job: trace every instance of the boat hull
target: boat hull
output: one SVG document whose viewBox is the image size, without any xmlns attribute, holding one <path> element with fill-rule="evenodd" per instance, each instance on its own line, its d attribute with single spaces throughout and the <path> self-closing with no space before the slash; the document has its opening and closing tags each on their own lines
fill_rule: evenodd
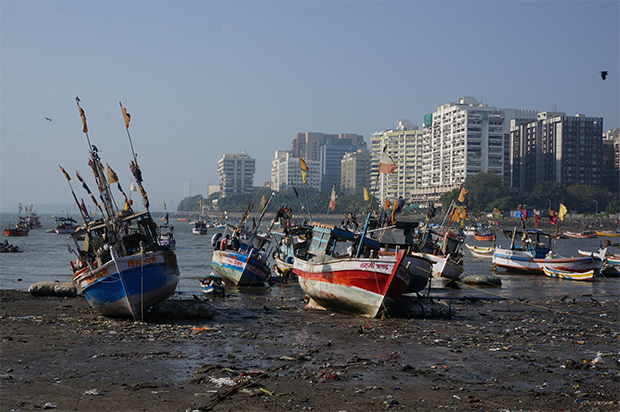
<svg viewBox="0 0 620 412">
<path fill-rule="evenodd" d="M 227 282 L 235 286 L 263 286 L 265 280 L 271 273 L 269 267 L 253 257 L 249 257 L 247 253 L 241 253 L 230 250 L 220 251 L 222 250 L 213 250 L 212 268 Z"/>
<path fill-rule="evenodd" d="M 388 308 L 406 291 L 412 281 L 416 287 L 417 291 L 422 290 L 426 285 L 428 281 L 431 263 L 427 259 L 416 256 L 406 256 L 406 251 L 401 251 L 391 258 L 372 259 L 368 258 L 350 258 L 327 260 L 322 256 L 317 259 L 308 261 L 296 259 L 294 265 L 294 272 L 298 277 L 300 287 L 310 298 L 310 306 L 363 316 L 372 318 L 377 316 L 380 312 Z"/>
<path fill-rule="evenodd" d="M 449 255 L 444 257 L 435 255 L 429 255 L 429 259 L 433 262 L 432 269 L 432 276 L 436 278 L 446 278 L 452 280 L 457 280 L 461 275 L 464 271 L 463 264 L 458 264 L 452 260 L 451 260 Z"/>
<path fill-rule="evenodd" d="M 545 266 L 552 269 L 573 272 L 585 272 L 591 270 L 597 270 L 602 264 L 601 258 L 597 256 L 566 258 L 534 259 L 530 253 L 521 251 L 497 248 L 493 256 L 493 263 L 499 268 L 542 274 Z"/>
<path fill-rule="evenodd" d="M 475 233 L 474 237 L 476 240 L 481 241 L 491 241 L 495 240 L 495 235 L 493 234 L 484 236 L 482 235 L 476 235 Z"/>
<path fill-rule="evenodd" d="M 609 232 L 599 231 L 597 230 L 595 231 L 598 236 L 613 237 L 620 237 L 620 233 L 616 232 Z"/>
<path fill-rule="evenodd" d="M 543 269 L 544 274 L 550 277 L 560 278 L 564 279 L 582 281 L 590 281 L 593 279 L 595 271 L 591 270 L 586 272 L 570 272 L 552 269 L 545 266 Z"/>
<path fill-rule="evenodd" d="M 176 256 L 173 252 L 165 251 L 159 251 L 141 255 L 133 255 L 119 258 L 116 253 L 112 253 L 112 259 L 104 264 L 92 270 L 86 268 L 79 271 L 73 276 L 73 281 L 92 307 L 104 316 L 117 317 L 128 317 L 137 320 L 143 320 L 145 311 L 158 302 L 164 300 L 173 294 L 177 286 L 179 273 Z"/>
<path fill-rule="evenodd" d="M 29 233 L 29 229 L 5 229 L 3 234 L 7 237 L 23 236 L 27 236 Z"/>
</svg>

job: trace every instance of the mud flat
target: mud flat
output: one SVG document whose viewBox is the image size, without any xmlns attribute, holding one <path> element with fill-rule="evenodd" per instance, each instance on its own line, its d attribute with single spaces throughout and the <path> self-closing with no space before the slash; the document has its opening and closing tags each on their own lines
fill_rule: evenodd
<svg viewBox="0 0 620 412">
<path fill-rule="evenodd" d="M 49 409 L 64 411 L 252 411 L 259 410 L 372 411 L 388 409 L 418 410 L 525 411 L 619 411 L 619 301 L 585 297 L 540 301 L 485 300 L 456 300 L 449 302 L 456 314 L 450 319 L 409 319 L 400 311 L 385 319 L 364 319 L 306 309 L 302 299 L 260 295 L 212 301 L 218 312 L 213 320 L 171 321 L 152 319 L 145 323 L 104 318 L 94 313 L 83 298 L 33 297 L 24 291 L 0 290 L 1 372 L 0 411 L 27 411 Z"/>
</svg>

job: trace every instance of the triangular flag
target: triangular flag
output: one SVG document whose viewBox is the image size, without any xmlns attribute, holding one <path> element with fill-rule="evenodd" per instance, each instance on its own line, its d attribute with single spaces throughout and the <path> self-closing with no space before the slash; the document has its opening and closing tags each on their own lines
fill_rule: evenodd
<svg viewBox="0 0 620 412">
<path fill-rule="evenodd" d="M 131 116 L 126 110 L 123 106 L 122 108 L 122 105 L 119 101 L 119 105 L 121 106 L 122 113 L 123 115 L 126 128 L 128 129 Z"/>
<path fill-rule="evenodd" d="M 115 183 L 118 182 L 118 177 L 115 172 L 111 169 L 109 165 L 106 162 L 108 180 L 109 184 Z"/>
<path fill-rule="evenodd" d="M 69 180 L 70 182 L 71 178 L 69 175 L 62 166 L 59 165 L 59 167 L 65 176 L 68 182 Z"/>
<path fill-rule="evenodd" d="M 130 182 L 130 189 L 128 190 L 136 192 L 137 190 L 133 182 Z"/>
<path fill-rule="evenodd" d="M 79 103 L 78 102 L 79 113 L 80 111 L 80 116 L 82 120 L 83 124 L 83 131 L 84 133 L 88 133 L 88 131 L 85 114 L 83 110 L 79 105 Z"/>
</svg>

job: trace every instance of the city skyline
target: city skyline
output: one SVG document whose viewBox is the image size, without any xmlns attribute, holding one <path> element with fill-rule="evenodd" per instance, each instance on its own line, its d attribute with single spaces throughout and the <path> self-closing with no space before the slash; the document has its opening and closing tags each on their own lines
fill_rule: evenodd
<svg viewBox="0 0 620 412">
<path fill-rule="evenodd" d="M 275 150 L 289 150 L 296 132 L 357 133 L 368 143 L 373 133 L 393 127 L 403 118 L 422 128 L 423 116 L 462 97 L 470 95 L 490 106 L 543 111 L 552 110 L 603 118 L 603 132 L 620 126 L 620 4 L 606 1 L 580 2 L 232 2 L 1 2 L 0 109 L 0 211 L 9 211 L 21 204 L 71 204 L 71 193 L 57 164 L 61 165 L 71 174 L 88 172 L 88 148 L 74 98 L 79 96 L 88 121 L 90 141 L 98 147 L 101 158 L 115 170 L 124 186 L 129 186 L 131 151 L 118 102 L 132 115 L 129 129 L 152 207 L 182 198 L 184 181 L 218 184 L 217 161 L 224 154 L 245 151 L 256 160 L 255 187 L 269 180 Z M 73 184 L 78 198 L 86 196 Z M 599 72 L 609 71 L 604 81 Z"/>
</svg>

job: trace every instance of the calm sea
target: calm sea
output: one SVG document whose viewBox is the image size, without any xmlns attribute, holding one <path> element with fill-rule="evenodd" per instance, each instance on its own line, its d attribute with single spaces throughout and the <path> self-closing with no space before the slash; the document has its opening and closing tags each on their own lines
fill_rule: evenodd
<svg viewBox="0 0 620 412">
<path fill-rule="evenodd" d="M 69 261 L 76 258 L 68 249 L 68 245 L 75 249 L 70 236 L 45 232 L 57 225 L 51 215 L 41 215 L 42 228 L 31 230 L 29 235 L 24 237 L 5 237 L 1 233 L 0 238 L 19 247 L 22 253 L 0 253 L 0 289 L 27 289 L 33 283 L 41 281 L 52 281 L 71 282 L 71 273 Z M 598 279 L 593 282 L 580 282 L 551 278 L 545 276 L 510 273 L 498 270 L 497 274 L 502 278 L 502 287 L 478 289 L 463 286 L 459 289 L 451 289 L 443 279 L 433 279 L 430 294 L 438 298 L 483 297 L 523 298 L 540 299 L 567 297 L 586 300 L 590 298 L 620 300 L 620 278 Z M 214 232 L 210 229 L 208 235 L 196 235 L 191 232 L 192 226 L 186 222 L 171 221 L 175 229 L 177 259 L 181 275 L 178 288 L 179 292 L 190 294 L 200 294 L 201 290 L 199 280 L 213 271 L 211 264 L 212 255 L 210 241 Z M 559 239 L 557 251 L 561 256 L 578 256 L 578 250 L 596 251 L 604 238 L 590 239 Z M 464 275 L 490 273 L 490 261 L 475 259 L 466 251 L 464 261 L 465 271 Z M 9 223 L 9 213 L 2 213 L 0 217 L 0 228 L 6 228 Z M 467 238 L 466 243 L 489 247 L 490 243 L 476 241 L 472 238 Z M 499 233 L 497 243 L 505 247 L 509 247 L 509 241 Z M 287 295 L 303 294 L 297 286 L 287 289 Z M 263 293 L 283 294 L 275 287 Z M 612 242 L 620 242 L 620 238 L 614 238 Z M 618 248 L 612 249 L 618 254 Z M 13 215 L 12 224 L 16 221 Z"/>
</svg>

